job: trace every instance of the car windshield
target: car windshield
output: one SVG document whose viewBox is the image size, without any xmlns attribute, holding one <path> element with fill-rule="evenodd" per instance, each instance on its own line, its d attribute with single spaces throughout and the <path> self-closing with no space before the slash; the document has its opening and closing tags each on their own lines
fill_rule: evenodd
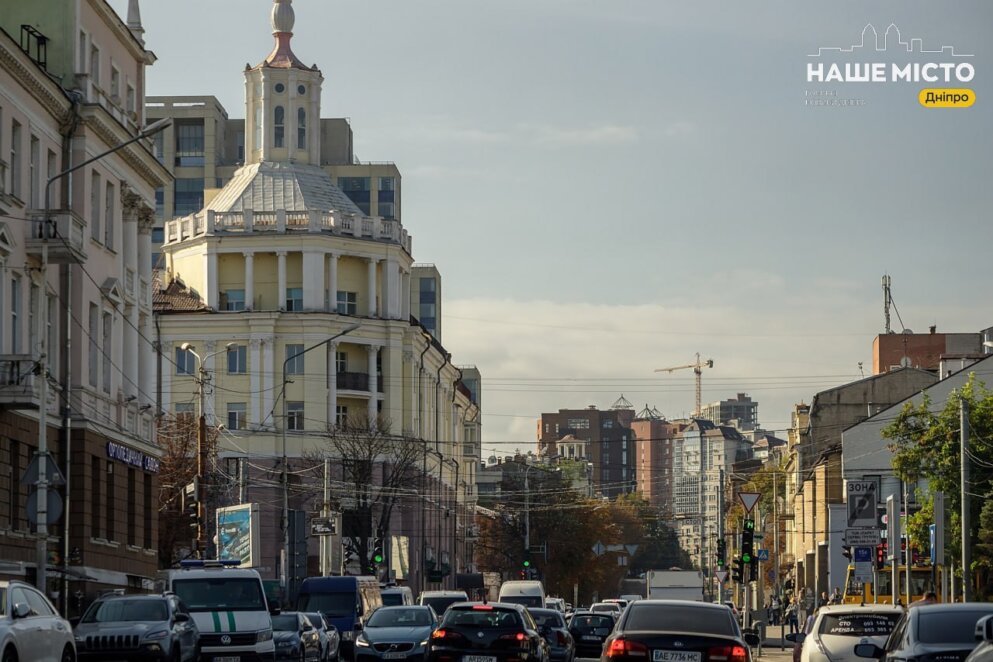
<svg viewBox="0 0 993 662">
<path fill-rule="evenodd" d="M 398 592 L 394 593 L 387 593 L 385 592 L 381 595 L 383 606 L 399 606 L 403 605 L 403 594 Z"/>
<path fill-rule="evenodd" d="M 212 577 L 210 578 L 200 578 L 178 579 L 173 582 L 173 590 L 187 606 L 189 610 L 194 612 L 222 610 L 227 611 L 267 611 L 266 602 L 263 595 L 260 580 L 247 577 L 242 578 L 232 577 Z"/>
<path fill-rule="evenodd" d="M 451 605 L 458 602 L 464 602 L 467 598 L 464 596 L 439 596 L 437 597 L 423 597 L 421 600 L 422 605 L 427 605 L 432 607 L 436 613 L 441 614 Z"/>
<path fill-rule="evenodd" d="M 528 608 L 540 608 L 544 607 L 543 601 L 540 596 L 505 596 L 499 599 L 503 602 L 522 605 Z"/>
<path fill-rule="evenodd" d="M 589 614 L 581 614 L 573 617 L 570 624 L 570 628 L 579 630 L 607 628 L 613 628 L 614 624 L 614 619 L 608 616 Z"/>
<path fill-rule="evenodd" d="M 531 611 L 532 616 L 538 626 L 550 627 L 555 628 L 560 628 L 564 627 L 564 622 L 561 616 L 558 612 L 544 611 Z"/>
<path fill-rule="evenodd" d="M 859 637 L 887 636 L 893 629 L 901 614 L 895 613 L 874 614 L 870 613 L 831 613 L 825 615 L 821 620 L 819 633 L 823 635 Z"/>
<path fill-rule="evenodd" d="M 441 626 L 467 626 L 482 629 L 519 629 L 523 627 L 521 618 L 517 612 L 509 610 L 489 608 L 490 609 L 457 609 L 448 611 Z"/>
<path fill-rule="evenodd" d="M 93 603 L 82 618 L 83 623 L 100 623 L 130 621 L 168 621 L 168 610 L 164 600 L 139 600 L 118 599 Z"/>
<path fill-rule="evenodd" d="M 299 625 L 298 619 L 295 613 L 283 614 L 272 616 L 273 631 L 290 631 L 294 632 L 298 631 Z"/>
<path fill-rule="evenodd" d="M 730 636 L 736 635 L 731 614 L 725 609 L 695 607 L 686 605 L 646 604 L 635 603 L 629 607 L 626 618 L 622 625 L 625 630 L 657 630 Z"/>
<path fill-rule="evenodd" d="M 300 594 L 297 600 L 297 609 L 311 611 L 315 610 L 331 617 L 339 617 L 352 616 L 356 613 L 357 599 L 355 592 L 338 592 L 334 593 L 310 593 Z"/>
<path fill-rule="evenodd" d="M 323 616 L 319 613 L 307 613 L 306 616 L 310 622 L 315 628 L 320 629 L 324 629 Z"/>
<path fill-rule="evenodd" d="M 918 630 L 918 639 L 921 643 L 930 644 L 969 644 L 971 648 L 976 645 L 975 628 L 978 619 L 993 613 L 993 608 L 988 609 L 970 610 L 932 611 L 919 613 Z"/>
<path fill-rule="evenodd" d="M 366 627 L 376 628 L 377 627 L 409 627 L 426 626 L 431 625 L 431 619 L 427 610 L 410 608 L 405 609 L 395 608 L 385 608 L 375 611 L 366 623 Z"/>
</svg>

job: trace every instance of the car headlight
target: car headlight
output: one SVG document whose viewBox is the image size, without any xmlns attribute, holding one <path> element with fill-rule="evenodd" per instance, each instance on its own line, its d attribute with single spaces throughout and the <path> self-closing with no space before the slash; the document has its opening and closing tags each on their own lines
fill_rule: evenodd
<svg viewBox="0 0 993 662">
<path fill-rule="evenodd" d="M 429 641 L 430 640 L 426 638 L 417 645 L 423 647 L 428 645 Z"/>
<path fill-rule="evenodd" d="M 165 638 L 170 634 L 167 630 L 159 630 L 148 633 L 144 635 L 144 639 L 153 640 L 157 640 Z"/>
<path fill-rule="evenodd" d="M 77 644 L 81 644 L 85 642 L 85 637 L 81 635 L 75 633 L 74 638 L 74 639 Z"/>
<path fill-rule="evenodd" d="M 369 647 L 370 645 L 369 641 L 365 637 L 361 635 L 355 639 L 355 645 L 359 647 Z"/>
<path fill-rule="evenodd" d="M 271 640 L 273 637 L 271 628 L 266 630 L 261 630 L 257 632 L 257 643 Z"/>
</svg>

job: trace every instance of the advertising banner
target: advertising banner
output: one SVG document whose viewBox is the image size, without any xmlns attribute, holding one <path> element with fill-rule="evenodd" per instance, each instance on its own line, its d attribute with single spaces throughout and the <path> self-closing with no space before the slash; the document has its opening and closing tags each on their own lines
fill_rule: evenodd
<svg viewBox="0 0 993 662">
<path fill-rule="evenodd" d="M 239 567 L 253 567 L 259 562 L 260 534 L 259 511 L 258 504 L 248 503 L 233 506 L 218 508 L 216 512 L 217 526 L 217 537 L 218 559 L 240 559 L 241 563 Z"/>
</svg>

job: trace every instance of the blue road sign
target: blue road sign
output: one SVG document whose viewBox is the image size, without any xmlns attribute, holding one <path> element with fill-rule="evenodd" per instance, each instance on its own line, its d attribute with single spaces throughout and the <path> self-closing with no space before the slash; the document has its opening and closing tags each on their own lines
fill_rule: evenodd
<svg viewBox="0 0 993 662">
<path fill-rule="evenodd" d="M 936 531 L 935 524 L 930 524 L 929 527 L 930 556 L 931 564 L 934 565 L 936 561 Z"/>
<path fill-rule="evenodd" d="M 861 562 L 872 562 L 872 548 L 868 547 L 855 547 L 854 550 L 854 559 L 853 559 L 856 563 Z"/>
<path fill-rule="evenodd" d="M 757 559 L 760 561 L 769 561 L 769 549 L 759 549 L 757 555 Z"/>
</svg>

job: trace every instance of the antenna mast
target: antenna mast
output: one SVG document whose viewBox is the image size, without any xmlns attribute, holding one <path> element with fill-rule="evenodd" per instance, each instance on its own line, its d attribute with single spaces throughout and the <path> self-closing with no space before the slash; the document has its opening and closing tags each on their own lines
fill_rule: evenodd
<svg viewBox="0 0 993 662">
<path fill-rule="evenodd" d="M 884 334 L 891 334 L 890 314 L 889 310 L 892 299 L 891 298 L 891 277 L 885 274 L 882 278 L 882 286 L 884 294 L 884 317 L 885 321 Z"/>
</svg>

